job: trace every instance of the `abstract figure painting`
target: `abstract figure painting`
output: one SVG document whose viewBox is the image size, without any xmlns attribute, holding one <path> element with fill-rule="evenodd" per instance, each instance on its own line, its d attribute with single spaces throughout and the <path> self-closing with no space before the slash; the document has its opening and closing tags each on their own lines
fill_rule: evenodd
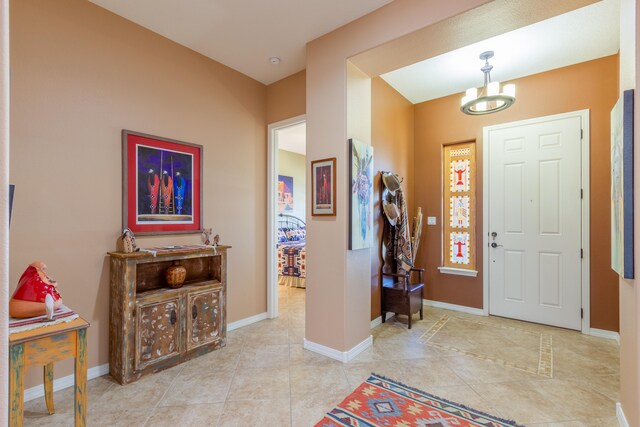
<svg viewBox="0 0 640 427">
<path fill-rule="evenodd" d="M 350 192 L 349 221 L 350 226 L 349 237 L 349 249 L 354 250 L 366 248 L 370 248 L 372 244 L 373 222 L 373 146 L 363 143 L 354 139 L 349 139 L 350 157 L 350 175 L 349 188 Z"/>
<path fill-rule="evenodd" d="M 633 124 L 634 90 L 626 90 L 616 104 L 611 112 L 611 248 L 611 255 L 612 269 L 625 279 L 634 278 L 634 248 L 633 241 L 634 237 L 633 216 L 633 135 L 634 131 Z"/>
<path fill-rule="evenodd" d="M 293 211 L 293 206 L 294 200 L 293 196 L 294 192 L 293 181 L 293 177 L 281 175 L 278 175 L 278 209 L 279 213 L 287 213 Z"/>
<path fill-rule="evenodd" d="M 201 146 L 154 136 L 123 130 L 122 134 L 123 142 L 123 228 L 128 228 L 137 234 L 195 233 L 201 231 L 202 207 L 201 193 L 202 153 Z"/>
<path fill-rule="evenodd" d="M 336 216 L 336 158 L 329 158 L 311 162 L 311 177 L 312 199 L 312 216 Z"/>
</svg>

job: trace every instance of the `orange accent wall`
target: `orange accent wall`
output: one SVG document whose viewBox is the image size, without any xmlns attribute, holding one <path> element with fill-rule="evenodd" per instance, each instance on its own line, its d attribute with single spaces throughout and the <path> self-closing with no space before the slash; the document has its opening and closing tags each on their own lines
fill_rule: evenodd
<svg viewBox="0 0 640 427">
<path fill-rule="evenodd" d="M 273 123 L 290 118 L 305 114 L 306 108 L 306 71 L 303 70 L 271 84 L 267 86 L 266 99 L 267 123 Z"/>
<path fill-rule="evenodd" d="M 414 177 L 414 155 L 413 151 L 414 137 L 414 108 L 412 104 L 379 77 L 372 78 L 372 99 L 371 104 L 372 126 L 372 145 L 374 149 L 374 170 L 376 174 L 374 182 L 374 236 L 376 236 L 371 252 L 371 320 L 381 316 L 381 307 L 378 271 L 380 265 L 379 246 L 383 230 L 383 217 L 380 210 L 379 191 L 381 181 L 379 171 L 392 171 L 405 178 L 401 188 L 405 191 L 409 215 L 412 220 L 415 211 L 414 194 L 414 188 L 417 188 Z"/>
<path fill-rule="evenodd" d="M 515 80 L 517 91 L 517 102 L 510 108 L 502 112 L 483 116 L 466 116 L 459 110 L 461 94 L 449 96 L 415 105 L 415 164 L 414 168 L 415 206 L 422 206 L 424 216 L 438 217 L 437 226 L 425 226 L 422 245 L 418 254 L 418 263 L 426 268 L 426 299 L 478 308 L 482 307 L 483 298 L 482 279 L 482 239 L 478 239 L 476 249 L 479 274 L 476 278 L 440 274 L 436 268 L 441 265 L 442 202 L 441 181 L 441 152 L 443 144 L 475 139 L 477 143 L 478 165 L 478 236 L 483 236 L 486 231 L 482 229 L 482 130 L 485 126 L 590 108 L 591 162 L 591 271 L 591 328 L 617 331 L 619 326 L 618 311 L 618 276 L 610 269 L 610 195 L 609 114 L 618 97 L 618 54 L 595 60 Z"/>
</svg>

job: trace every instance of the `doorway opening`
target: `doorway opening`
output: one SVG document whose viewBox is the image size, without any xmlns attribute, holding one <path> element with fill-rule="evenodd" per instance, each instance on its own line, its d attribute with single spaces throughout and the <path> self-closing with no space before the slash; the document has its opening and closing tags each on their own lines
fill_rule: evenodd
<svg viewBox="0 0 640 427">
<path fill-rule="evenodd" d="M 294 288 L 302 290 L 306 288 L 306 191 L 307 187 L 306 178 L 306 117 L 303 115 L 268 125 L 268 129 L 267 226 L 267 311 L 269 319 L 278 317 L 279 287 L 285 289 Z"/>
</svg>

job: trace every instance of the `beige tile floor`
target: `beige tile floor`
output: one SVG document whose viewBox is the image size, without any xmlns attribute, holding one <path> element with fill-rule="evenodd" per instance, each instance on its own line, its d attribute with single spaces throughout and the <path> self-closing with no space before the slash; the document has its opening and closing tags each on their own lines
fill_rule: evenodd
<svg viewBox="0 0 640 427">
<path fill-rule="evenodd" d="M 89 381 L 88 426 L 99 426 L 311 426 L 361 382 L 373 371 L 439 396 L 527 425 L 541 427 L 616 427 L 615 408 L 619 387 L 618 345 L 613 341 L 586 336 L 576 332 L 494 317 L 480 317 L 426 307 L 425 320 L 415 322 L 410 332 L 401 321 L 390 320 L 372 330 L 374 345 L 348 364 L 343 364 L 303 349 L 305 290 L 280 287 L 280 317 L 230 332 L 227 347 L 127 386 L 120 386 L 107 376 Z M 55 393 L 56 414 L 47 416 L 43 398 L 25 404 L 25 426 L 66 426 L 72 424 L 73 399 L 71 388 Z M 552 336 L 553 378 L 526 371 L 532 366 L 540 350 L 535 337 L 543 334 Z M 450 320 L 424 344 L 426 334 L 445 315 Z M 507 361 L 516 367 L 504 366 Z"/>
</svg>

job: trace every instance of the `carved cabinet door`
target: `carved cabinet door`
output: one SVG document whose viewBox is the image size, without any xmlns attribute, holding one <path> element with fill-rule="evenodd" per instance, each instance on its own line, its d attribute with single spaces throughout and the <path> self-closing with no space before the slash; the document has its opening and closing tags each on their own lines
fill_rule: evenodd
<svg viewBox="0 0 640 427">
<path fill-rule="evenodd" d="M 187 314 L 187 349 L 191 349 L 217 340 L 222 337 L 222 288 L 218 288 L 205 291 L 191 293 L 188 295 Z"/>
<path fill-rule="evenodd" d="M 140 370 L 151 364 L 176 355 L 180 354 L 180 299 L 176 298 L 159 302 L 139 303 L 136 310 L 136 326 L 137 330 L 136 337 L 135 369 Z"/>
</svg>

